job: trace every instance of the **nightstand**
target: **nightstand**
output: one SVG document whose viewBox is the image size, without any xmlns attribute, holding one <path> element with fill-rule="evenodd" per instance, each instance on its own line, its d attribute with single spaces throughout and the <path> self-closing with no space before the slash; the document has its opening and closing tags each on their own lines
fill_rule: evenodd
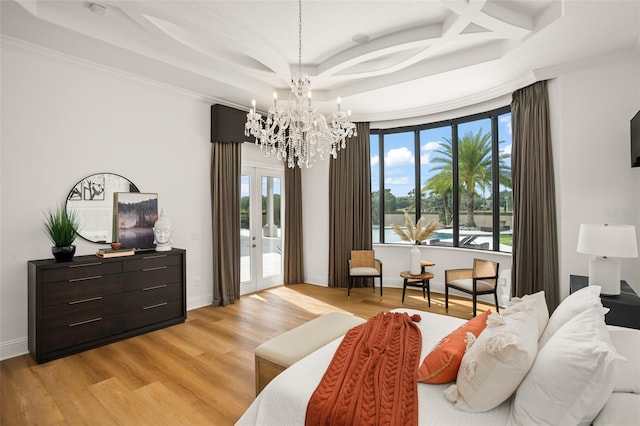
<svg viewBox="0 0 640 426">
<path fill-rule="evenodd" d="M 605 322 L 610 325 L 616 325 L 631 328 L 640 329 L 640 298 L 626 281 L 621 281 L 621 294 L 613 296 L 602 295 L 601 299 L 603 306 L 611 309 L 605 316 Z M 570 275 L 570 294 L 588 285 L 588 277 L 584 276 Z"/>
</svg>

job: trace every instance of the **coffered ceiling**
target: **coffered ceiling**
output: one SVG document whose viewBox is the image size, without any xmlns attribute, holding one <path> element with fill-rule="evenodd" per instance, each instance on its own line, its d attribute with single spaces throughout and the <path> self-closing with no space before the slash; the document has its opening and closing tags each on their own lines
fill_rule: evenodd
<svg viewBox="0 0 640 426">
<path fill-rule="evenodd" d="M 314 102 L 322 111 L 333 109 L 336 97 L 341 96 L 343 106 L 353 111 L 355 120 L 380 121 L 437 113 L 493 99 L 541 79 L 549 78 L 591 63 L 637 54 L 640 50 L 640 1 L 634 0 L 520 0 L 378 0 L 302 0 L 302 70 L 310 76 Z M 254 97 L 260 109 L 267 109 L 275 89 L 281 99 L 287 97 L 289 80 L 298 68 L 298 3 L 294 0 L 228 0 L 154 0 L 97 0 L 93 2 L 74 0 L 1 0 L 1 29 L 4 43 L 14 46 L 37 45 L 103 66 L 139 76 L 234 106 L 248 106 Z"/>
</svg>

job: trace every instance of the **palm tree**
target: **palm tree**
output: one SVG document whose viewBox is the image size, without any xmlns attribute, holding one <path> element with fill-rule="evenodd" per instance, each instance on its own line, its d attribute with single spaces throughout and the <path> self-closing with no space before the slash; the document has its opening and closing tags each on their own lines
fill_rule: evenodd
<svg viewBox="0 0 640 426">
<path fill-rule="evenodd" d="M 443 214 L 442 221 L 445 226 L 449 224 L 452 216 L 451 212 L 451 208 L 449 205 L 449 198 L 452 193 L 452 177 L 451 166 L 446 170 L 441 170 L 441 172 L 435 175 L 424 184 L 423 191 L 432 191 L 436 194 L 440 195 L 443 199 Z"/>
<path fill-rule="evenodd" d="M 476 227 L 474 216 L 474 200 L 477 186 L 484 186 L 492 184 L 492 152 L 491 133 L 482 134 L 482 128 L 476 133 L 468 132 L 458 140 L 458 171 L 460 191 L 464 191 L 466 198 L 467 219 L 464 227 Z M 445 140 L 435 152 L 438 156 L 431 160 L 436 165 L 431 170 L 439 172 L 426 182 L 425 189 L 432 190 L 444 196 L 446 201 L 446 194 L 453 191 L 453 143 L 451 139 L 443 138 Z M 510 170 L 504 161 L 509 155 L 502 152 L 499 156 L 499 182 L 506 187 L 511 187 L 511 175 Z"/>
</svg>

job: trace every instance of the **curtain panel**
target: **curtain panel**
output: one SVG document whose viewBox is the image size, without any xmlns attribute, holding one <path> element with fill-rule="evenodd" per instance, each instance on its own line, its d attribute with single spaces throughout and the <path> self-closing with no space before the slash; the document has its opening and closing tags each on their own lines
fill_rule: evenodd
<svg viewBox="0 0 640 426">
<path fill-rule="evenodd" d="M 369 123 L 356 123 L 358 136 L 348 139 L 346 148 L 340 151 L 337 159 L 330 161 L 329 185 L 329 268 L 328 283 L 329 287 L 339 287 L 346 288 L 348 284 L 347 260 L 349 259 L 351 250 L 370 250 L 372 246 L 371 205 L 371 175 L 370 160 Z M 354 281 L 354 286 L 362 286 L 366 281 L 362 279 Z"/>
<path fill-rule="evenodd" d="M 553 312 L 559 303 L 558 246 L 554 174 L 547 87 L 546 81 L 542 81 L 514 92 L 512 99 L 512 129 L 513 133 L 512 162 L 514 208 L 513 225 L 513 242 L 512 291 L 515 296 L 522 296 L 544 290 L 549 311 Z"/>
<path fill-rule="evenodd" d="M 284 263 L 283 280 L 284 284 L 304 283 L 303 241 L 302 200 L 301 169 L 298 167 L 291 168 L 287 167 L 285 162 L 285 198 L 284 247 Z"/>
<path fill-rule="evenodd" d="M 212 146 L 211 161 L 211 190 L 213 257 L 212 261 L 213 275 L 213 306 L 221 306 L 232 304 L 240 298 L 240 232 L 240 209 L 241 143 L 227 143 L 213 142 Z"/>
</svg>

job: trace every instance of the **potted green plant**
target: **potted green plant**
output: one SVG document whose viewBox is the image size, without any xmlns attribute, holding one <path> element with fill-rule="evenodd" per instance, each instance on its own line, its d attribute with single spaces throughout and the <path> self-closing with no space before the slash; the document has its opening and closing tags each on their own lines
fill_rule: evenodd
<svg viewBox="0 0 640 426">
<path fill-rule="evenodd" d="M 76 248 L 73 244 L 77 236 L 77 230 L 79 226 L 79 219 L 74 210 L 67 211 L 64 204 L 60 204 L 54 209 L 49 209 L 45 215 L 45 225 L 44 229 L 45 233 L 54 245 L 52 248 L 52 252 L 55 258 L 58 262 L 69 261 L 73 258 Z"/>
</svg>

